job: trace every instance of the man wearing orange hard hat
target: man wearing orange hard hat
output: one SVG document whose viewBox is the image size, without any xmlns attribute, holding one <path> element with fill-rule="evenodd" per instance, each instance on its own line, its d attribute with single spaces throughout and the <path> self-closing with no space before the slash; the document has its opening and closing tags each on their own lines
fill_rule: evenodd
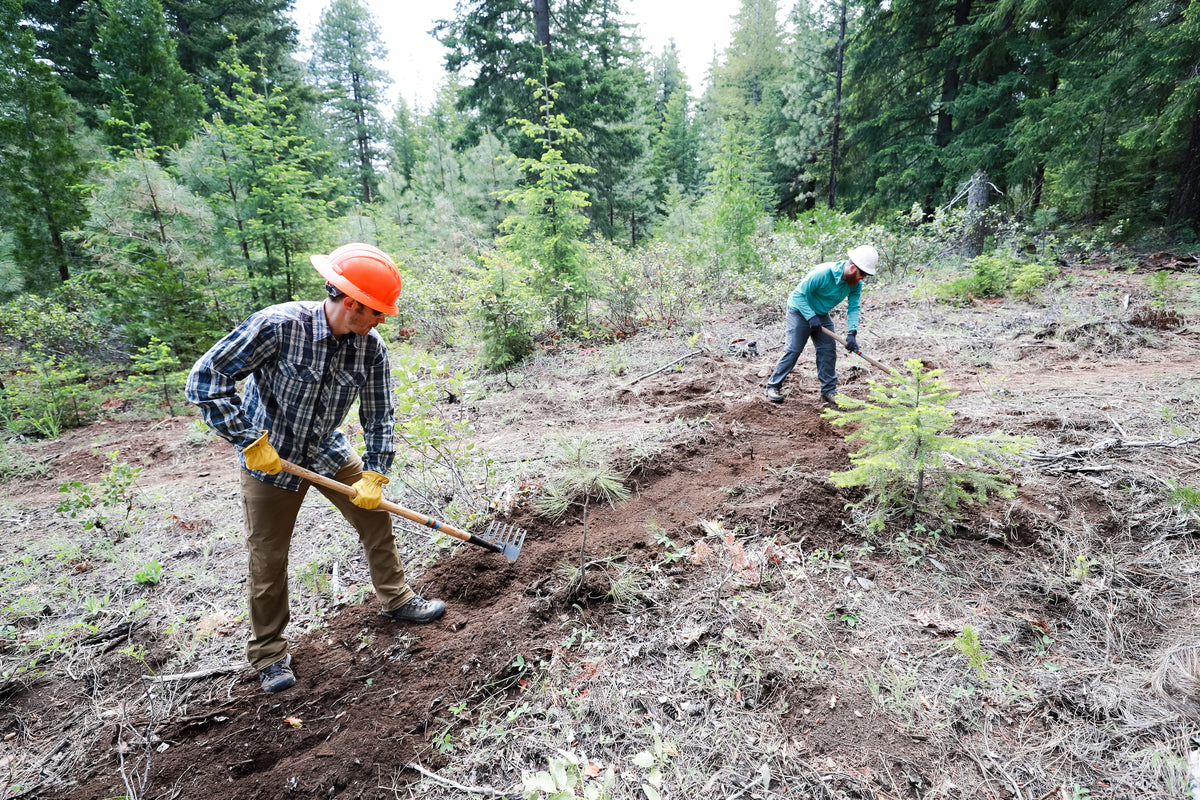
<svg viewBox="0 0 1200 800">
<path fill-rule="evenodd" d="M 240 450 L 242 503 L 249 559 L 248 600 L 251 634 L 246 653 L 266 692 L 282 691 L 296 683 L 284 631 L 290 618 L 287 581 L 288 554 L 295 523 L 310 482 L 282 470 L 281 458 L 355 488 L 354 499 L 316 485 L 356 530 L 363 545 L 376 595 L 389 619 L 423 623 L 438 619 L 446 610 L 443 600 L 424 600 L 408 586 L 395 544 L 390 513 L 378 507 L 394 456 L 394 409 L 387 347 L 375 327 L 396 312 L 402 281 L 396 265 L 386 254 L 369 244 L 353 243 L 310 259 L 327 284 L 325 301 L 283 303 L 254 313 L 214 346 L 192 367 L 186 387 L 187 398 L 199 407 L 207 424 Z M 339 426 L 357 400 L 366 451 L 360 458 Z M 237 382 L 244 381 L 244 396 L 237 395 Z"/>
</svg>

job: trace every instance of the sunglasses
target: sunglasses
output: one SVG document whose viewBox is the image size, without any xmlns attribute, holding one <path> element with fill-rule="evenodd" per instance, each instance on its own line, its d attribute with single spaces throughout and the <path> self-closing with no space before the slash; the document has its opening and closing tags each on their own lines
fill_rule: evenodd
<svg viewBox="0 0 1200 800">
<path fill-rule="evenodd" d="M 367 306 L 360 301 L 355 301 L 362 310 L 367 313 L 381 319 L 386 317 L 385 313 L 374 309 Z"/>
</svg>

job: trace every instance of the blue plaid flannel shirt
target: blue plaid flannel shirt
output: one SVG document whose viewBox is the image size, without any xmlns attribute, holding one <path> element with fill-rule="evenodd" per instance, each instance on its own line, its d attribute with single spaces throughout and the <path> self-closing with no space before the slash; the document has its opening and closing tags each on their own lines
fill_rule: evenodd
<svg viewBox="0 0 1200 800">
<path fill-rule="evenodd" d="M 199 407 L 207 424 L 241 451 L 268 430 L 268 440 L 281 457 L 324 475 L 333 475 L 353 454 L 347 435 L 339 428 L 355 400 L 360 400 L 359 415 L 365 438 L 364 469 L 386 474 L 395 457 L 392 387 L 386 344 L 374 329 L 367 337 L 349 333 L 339 340 L 331 333 L 321 302 L 293 302 L 269 307 L 253 314 L 209 350 L 192 368 L 186 386 L 186 398 Z M 285 489 L 298 490 L 302 480 L 284 471 L 275 475 L 250 471 L 258 479 Z M 244 380 L 244 399 L 237 394 L 237 382 Z"/>
</svg>

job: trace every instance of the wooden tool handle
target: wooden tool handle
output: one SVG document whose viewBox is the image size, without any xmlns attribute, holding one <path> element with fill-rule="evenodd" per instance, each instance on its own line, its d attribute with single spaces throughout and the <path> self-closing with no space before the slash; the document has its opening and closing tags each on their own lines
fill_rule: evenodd
<svg viewBox="0 0 1200 800">
<path fill-rule="evenodd" d="M 859 351 L 853 351 L 858 355 L 865 359 L 869 363 L 876 368 L 884 372 L 889 373 L 893 372 L 893 370 L 874 359 Z M 846 340 L 828 329 L 820 326 L 819 330 L 835 339 L 838 342 L 845 346 Z"/>
<path fill-rule="evenodd" d="M 448 524 L 441 522 L 419 513 L 382 498 L 379 507 L 425 527 L 445 533 L 463 541 L 472 541 L 475 537 Z M 354 488 L 285 460 L 281 460 L 283 470 L 296 476 L 354 498 L 357 494 Z"/>
</svg>

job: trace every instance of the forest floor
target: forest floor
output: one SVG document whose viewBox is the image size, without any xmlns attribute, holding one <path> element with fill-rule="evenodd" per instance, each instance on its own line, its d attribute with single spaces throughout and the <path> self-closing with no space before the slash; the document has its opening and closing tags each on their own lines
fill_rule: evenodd
<svg viewBox="0 0 1200 800">
<path fill-rule="evenodd" d="M 558 522 L 536 514 L 515 494 L 507 520 L 529 531 L 517 562 L 469 545 L 450 547 L 401 522 L 398 543 L 417 591 L 447 600 L 446 617 L 425 627 L 393 623 L 380 615 L 353 534 L 327 503 L 311 492 L 293 543 L 291 649 L 298 685 L 278 695 L 264 695 L 242 654 L 247 631 L 236 457 L 190 417 L 104 420 L 19 451 L 44 472 L 4 483 L 0 561 L 0 796 L 57 798 L 521 798 L 523 785 L 595 791 L 610 773 L 613 798 L 1183 798 L 1189 753 L 1200 748 L 1200 528 L 1194 508 L 1167 500 L 1171 485 L 1200 486 L 1200 322 L 1195 265 L 1176 274 L 1185 298 L 1170 315 L 1150 309 L 1146 276 L 1163 262 L 1144 259 L 1136 270 L 1072 263 L 1036 304 L 1010 300 L 953 307 L 912 299 L 917 276 L 865 289 L 861 345 L 878 360 L 899 367 L 911 357 L 946 371 L 958 436 L 999 432 L 1035 437 L 1034 454 L 1014 469 L 1017 495 L 966 509 L 952 528 L 896 527 L 869 539 L 850 504 L 862 494 L 834 487 L 828 474 L 849 468 L 853 446 L 821 415 L 810 349 L 785 387 L 786 403 L 770 405 L 761 392 L 783 336 L 778 302 L 715 311 L 698 336 L 643 333 L 612 345 L 543 352 L 505 380 L 489 377 L 485 396 L 446 410 L 472 419 L 477 444 L 498 463 L 534 482 L 555 434 L 599 436 L 612 450 L 633 496 L 615 507 L 591 505 L 585 519 L 577 509 Z M 136 466 L 135 506 L 111 510 L 102 531 L 58 511 L 61 483 L 111 483 L 114 462 Z M 871 368 L 844 350 L 838 358 L 842 392 L 865 399 Z M 728 354 L 725 344 L 740 336 L 758 341 L 758 356 Z M 569 580 L 583 545 L 590 563 L 582 585 Z M 156 585 L 136 578 L 156 561 L 163 571 Z"/>
</svg>

